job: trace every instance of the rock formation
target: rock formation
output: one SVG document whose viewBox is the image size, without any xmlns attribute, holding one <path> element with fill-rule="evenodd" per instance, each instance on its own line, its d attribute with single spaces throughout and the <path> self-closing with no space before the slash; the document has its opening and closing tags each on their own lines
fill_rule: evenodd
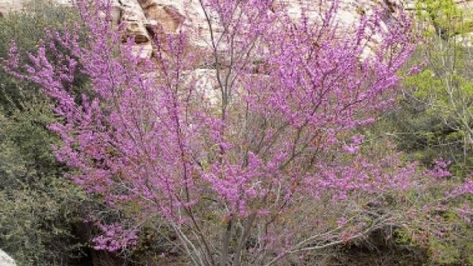
<svg viewBox="0 0 473 266">
<path fill-rule="evenodd" d="M 113 0 L 113 16 L 116 23 L 125 22 L 127 26 L 127 35 L 134 37 L 136 44 L 135 51 L 143 57 L 151 57 L 152 51 L 149 30 L 157 27 L 167 34 L 177 33 L 180 29 L 189 33 L 192 45 L 197 49 L 207 47 L 210 41 L 210 35 L 206 21 L 198 0 Z M 338 15 L 338 19 L 348 30 L 352 28 L 359 16 L 377 6 L 384 6 L 393 13 L 402 7 L 401 0 L 383 0 L 379 1 L 367 0 L 343 0 L 341 3 L 341 10 Z M 309 11 L 308 16 L 315 19 L 320 18 L 320 7 L 311 0 L 276 0 L 273 5 L 274 10 L 283 4 L 287 4 L 290 12 L 290 16 L 296 19 L 299 16 L 301 4 Z M 0 0 L 0 13 L 5 13 L 12 10 L 18 10 L 29 0 Z M 70 0 L 49 0 L 49 1 L 63 4 L 70 3 Z"/>
<path fill-rule="evenodd" d="M 149 58 L 153 56 L 152 35 L 157 32 L 161 34 L 176 34 L 180 31 L 185 32 L 189 39 L 189 49 L 197 51 L 201 59 L 196 61 L 189 71 L 188 76 L 209 97 L 211 102 L 216 102 L 215 88 L 215 67 L 206 63 L 211 52 L 211 36 L 207 21 L 199 0 L 113 0 L 112 18 L 115 24 L 124 23 L 126 27 L 126 37 L 134 37 L 135 44 L 132 48 L 135 53 L 143 58 Z M 382 22 L 385 27 L 389 27 L 391 17 L 403 7 L 402 0 L 341 0 L 336 19 L 348 32 L 354 31 L 358 20 L 363 14 L 368 14 L 378 7 L 384 8 L 386 12 Z M 302 7 L 306 12 L 309 19 L 321 22 L 321 14 L 333 1 L 326 0 L 325 5 L 313 0 L 274 0 L 270 10 L 275 13 L 278 9 L 287 4 L 290 18 L 295 20 L 300 19 Z M 7 11 L 21 8 L 23 3 L 29 0 L 14 0 L 15 4 L 7 4 L 13 0 L 0 0 L 0 11 Z M 74 0 L 46 0 L 46 1 L 66 3 Z M 223 29 L 213 28 L 214 32 L 219 33 Z M 258 62 L 258 57 L 253 59 Z"/>
<path fill-rule="evenodd" d="M 113 0 L 113 19 L 115 24 L 126 23 L 126 37 L 133 37 L 136 42 L 132 50 L 142 58 L 149 58 L 153 56 L 152 35 L 157 31 L 163 34 L 176 34 L 180 31 L 186 32 L 189 38 L 190 50 L 199 51 L 203 59 L 196 63 L 189 75 L 204 87 L 212 87 L 208 80 L 215 76 L 213 72 L 215 66 L 210 66 L 205 63 L 206 56 L 210 51 L 210 34 L 205 15 L 202 10 L 199 0 Z M 357 20 L 363 15 L 368 14 L 377 8 L 383 8 L 385 12 L 382 23 L 383 27 L 389 27 L 394 20 L 395 14 L 401 10 L 415 10 L 414 0 L 341 0 L 336 20 L 349 32 L 354 30 Z M 319 5 L 317 1 L 311 0 L 274 0 L 271 10 L 276 10 L 283 5 L 287 5 L 291 19 L 299 19 L 302 5 L 306 9 L 309 19 L 320 20 L 320 14 L 324 7 Z M 30 0 L 0 0 L 0 14 L 19 9 Z M 465 11 L 473 10 L 473 0 L 456 0 Z M 74 0 L 44 0 L 64 4 L 70 3 Z M 367 52 L 368 56 L 370 47 L 380 40 L 372 37 L 372 43 L 368 44 Z M 327 0 L 328 5 L 333 1 Z M 219 29 L 213 29 L 218 33 Z"/>
</svg>

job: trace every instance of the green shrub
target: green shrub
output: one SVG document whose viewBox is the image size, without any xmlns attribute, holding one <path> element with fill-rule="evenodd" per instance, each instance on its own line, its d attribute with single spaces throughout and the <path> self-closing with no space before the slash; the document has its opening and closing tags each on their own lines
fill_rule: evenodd
<svg viewBox="0 0 473 266">
<path fill-rule="evenodd" d="M 387 116 L 388 126 L 383 127 L 392 130 L 399 147 L 414 159 L 423 162 L 425 167 L 432 168 L 436 159 L 443 159 L 450 162 L 448 171 L 453 175 L 435 179 L 418 180 L 424 184 L 425 189 L 413 192 L 408 202 L 417 210 L 412 213 L 408 225 L 397 232 L 399 243 L 421 247 L 426 249 L 431 265 L 471 265 L 473 231 L 472 225 L 458 215 L 457 210 L 464 204 L 472 204 L 472 198 L 449 198 L 446 192 L 452 191 L 466 179 L 470 179 L 473 165 L 473 74 L 471 70 L 473 65 L 473 50 L 465 43 L 473 40 L 468 38 L 473 17 L 470 10 L 463 10 L 451 0 L 417 0 L 417 23 L 422 39 L 411 61 L 413 66 L 420 66 L 420 71 L 411 72 L 404 81 L 403 94 L 400 98 L 398 108 Z"/>
<path fill-rule="evenodd" d="M 19 265 L 70 265 L 74 258 L 80 256 L 81 243 L 74 234 L 75 225 L 81 221 L 81 204 L 85 202 L 84 194 L 64 177 L 65 169 L 56 161 L 51 146 L 57 142 L 56 137 L 47 130 L 47 125 L 56 120 L 51 110 L 53 106 L 41 93 L 37 88 L 26 82 L 15 80 L 0 68 L 0 247 L 15 258 Z M 25 11 L 9 14 L 0 19 L 0 58 L 6 57 L 10 43 L 14 40 L 21 52 L 34 51 L 36 46 L 45 35 L 46 29 L 62 29 L 77 21 L 78 15 L 68 8 L 51 5 L 41 1 L 35 1 Z"/>
</svg>

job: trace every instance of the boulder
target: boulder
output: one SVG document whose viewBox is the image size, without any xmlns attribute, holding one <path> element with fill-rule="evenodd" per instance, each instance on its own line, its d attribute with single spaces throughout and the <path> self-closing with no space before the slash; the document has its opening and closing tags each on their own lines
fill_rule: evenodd
<svg viewBox="0 0 473 266">
<path fill-rule="evenodd" d="M 16 266 L 16 264 L 14 260 L 8 255 L 3 251 L 0 248 L 0 266 Z"/>
</svg>

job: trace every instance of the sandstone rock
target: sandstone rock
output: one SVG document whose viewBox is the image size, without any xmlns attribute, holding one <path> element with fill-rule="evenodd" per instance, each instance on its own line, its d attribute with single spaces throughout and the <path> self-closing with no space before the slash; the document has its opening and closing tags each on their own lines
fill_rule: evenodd
<svg viewBox="0 0 473 266">
<path fill-rule="evenodd" d="M 182 11 L 178 10 L 175 5 L 170 4 L 170 1 L 148 0 L 138 0 L 141 6 L 148 21 L 155 21 L 161 26 L 165 33 L 176 33 L 180 29 L 184 22 L 185 17 Z"/>
<path fill-rule="evenodd" d="M 182 30 L 189 36 L 189 51 L 199 51 L 203 57 L 202 62 L 197 62 L 196 67 L 205 64 L 205 58 L 209 58 L 211 38 L 205 15 L 198 0 L 113 0 L 112 18 L 115 25 L 123 21 L 126 25 L 126 37 L 133 37 L 137 45 L 132 50 L 141 57 L 146 58 L 152 57 L 153 50 L 150 32 L 159 32 L 165 34 L 174 34 Z M 414 0 L 341 0 L 340 9 L 335 19 L 347 32 L 354 31 L 357 20 L 363 15 L 368 14 L 378 7 L 385 8 L 386 13 L 383 17 L 382 27 L 389 28 L 395 20 L 394 15 L 401 10 L 414 10 Z M 306 10 L 309 18 L 321 22 L 321 14 L 332 1 L 327 1 L 325 6 L 321 6 L 316 0 L 274 0 L 271 10 L 275 11 L 287 5 L 291 19 L 300 19 L 301 7 Z M 0 16 L 12 10 L 19 10 L 29 0 L 0 0 Z M 473 17 L 473 0 L 455 0 L 469 17 Z M 375 35 L 368 47 L 373 47 L 382 40 Z M 72 0 L 48 0 L 55 3 L 70 4 Z M 214 30 L 217 36 L 222 30 L 215 26 Z"/>
<path fill-rule="evenodd" d="M 0 248 L 0 266 L 16 266 L 16 264 L 14 260 L 3 251 Z"/>
<path fill-rule="evenodd" d="M 127 37 L 134 37 L 135 41 L 137 44 L 149 42 L 150 38 L 149 34 L 145 26 L 147 19 L 139 3 L 135 0 L 128 0 L 126 1 L 120 1 L 121 10 L 121 18 L 120 16 L 121 22 L 126 23 L 126 27 Z"/>
<path fill-rule="evenodd" d="M 126 25 L 126 37 L 134 37 L 137 46 L 132 49 L 142 57 L 150 57 L 152 53 L 150 30 L 161 30 L 165 34 L 174 34 L 181 30 L 187 33 L 189 37 L 191 49 L 200 51 L 205 53 L 210 47 L 211 38 L 209 28 L 203 11 L 198 0 L 114 0 L 112 14 L 112 18 L 115 25 L 123 21 Z M 401 6 L 401 0 L 381 0 L 377 1 L 369 0 L 345 0 L 341 2 L 341 9 L 337 16 L 337 20 L 349 30 L 354 30 L 354 26 L 362 13 L 368 12 L 376 6 L 383 5 L 394 12 Z M 312 19 L 321 20 L 321 12 L 325 9 L 311 0 L 275 0 L 273 6 L 273 11 L 286 4 L 289 9 L 289 14 L 292 18 L 296 19 L 300 17 L 301 6 L 308 12 L 308 16 Z M 20 9 L 27 0 L 0 0 L 0 12 Z M 71 0 L 51 0 L 57 3 L 68 4 Z M 223 29 L 214 28 L 217 34 Z"/>
</svg>

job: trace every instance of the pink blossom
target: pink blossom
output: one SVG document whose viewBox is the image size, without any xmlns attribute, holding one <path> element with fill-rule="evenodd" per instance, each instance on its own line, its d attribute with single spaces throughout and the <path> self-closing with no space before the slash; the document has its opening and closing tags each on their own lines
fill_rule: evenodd
<svg viewBox="0 0 473 266">
<path fill-rule="evenodd" d="M 303 7 L 300 20 L 291 18 L 288 7 L 273 8 L 270 1 L 201 0 L 201 11 L 207 16 L 209 30 L 213 30 L 212 38 L 201 52 L 190 44 L 191 36 L 184 30 L 172 35 L 154 31 L 152 59 L 141 58 L 132 53 L 133 40 L 129 38 L 124 42 L 124 26 L 115 27 L 110 21 L 110 1 L 82 1 L 76 3 L 88 34 L 84 45 L 74 31 L 51 35 L 30 58 L 30 64 L 23 67 L 16 64 L 16 50 L 12 48 L 8 68 L 16 76 L 37 84 L 56 103 L 54 111 L 63 121 L 50 127 L 63 141 L 55 150 L 57 158 L 71 168 L 71 178 L 88 193 L 100 196 L 110 208 L 119 211 L 129 210 L 129 206 L 136 206 L 138 214 L 128 218 L 137 224 L 158 217 L 178 235 L 190 258 L 210 260 L 207 265 L 213 265 L 217 253 L 209 247 L 210 237 L 221 231 L 206 235 L 202 230 L 208 226 L 225 232 L 238 224 L 266 233 L 257 237 L 260 245 L 255 250 L 284 256 L 299 234 L 290 230 L 277 231 L 274 225 L 282 215 L 291 215 L 301 199 L 318 205 L 324 196 L 346 203 L 357 192 L 375 195 L 410 188 L 416 165 L 402 163 L 397 153 L 378 160 L 361 152 L 364 137 L 352 132 L 374 122 L 377 114 L 392 105 L 400 70 L 413 51 L 409 38 L 410 23 L 406 16 L 400 16 L 396 26 L 386 29 L 380 26 L 378 12 L 361 18 L 352 35 L 342 31 L 335 19 L 339 7 L 337 1 L 320 1 L 330 7 L 321 14 L 322 22 L 309 19 Z M 138 231 L 124 228 L 120 223 L 101 227 L 103 234 L 94 238 L 95 248 L 113 251 L 136 244 Z M 211 61 L 216 69 L 210 69 L 212 89 L 218 92 L 217 103 L 210 101 L 197 81 L 188 77 L 194 66 L 203 64 L 201 57 Z M 74 79 L 79 74 L 87 77 L 90 92 L 81 96 L 74 93 Z M 383 37 L 380 44 L 372 48 L 372 56 L 364 57 L 364 49 L 374 33 Z M 245 247 L 251 234 L 242 234 L 231 241 Z M 341 136 L 352 136 L 349 144 L 344 143 Z M 226 256 L 238 260 L 243 256 Z M 347 153 L 338 154 L 341 148 Z"/>
</svg>

